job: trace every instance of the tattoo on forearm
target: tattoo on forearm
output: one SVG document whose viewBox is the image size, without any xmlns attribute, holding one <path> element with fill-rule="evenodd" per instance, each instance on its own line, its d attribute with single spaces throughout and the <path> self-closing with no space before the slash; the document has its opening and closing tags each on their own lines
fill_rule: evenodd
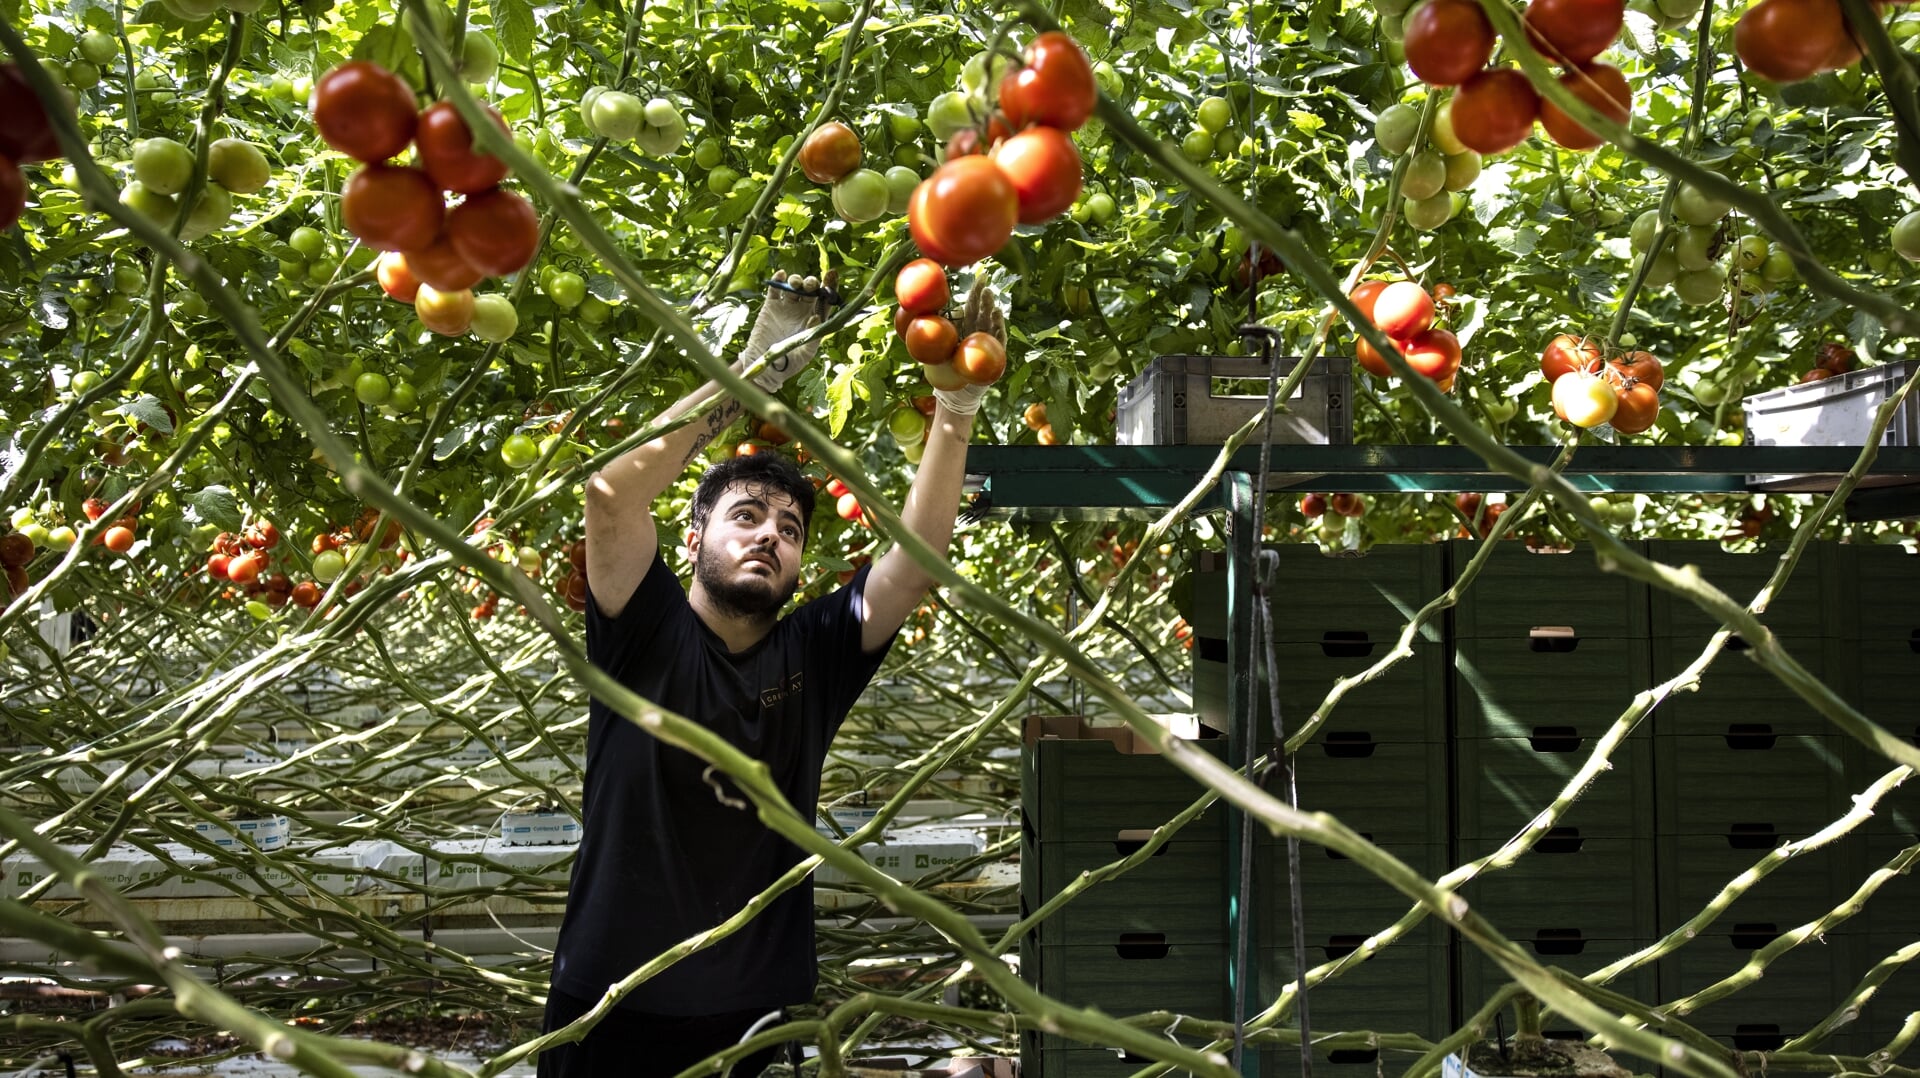
<svg viewBox="0 0 1920 1078">
<path fill-rule="evenodd" d="M 743 406 L 736 400 L 728 400 L 706 413 L 705 423 L 708 429 L 697 435 L 689 451 L 681 463 L 683 468 L 689 463 L 717 438 L 718 434 L 743 412 Z"/>
</svg>

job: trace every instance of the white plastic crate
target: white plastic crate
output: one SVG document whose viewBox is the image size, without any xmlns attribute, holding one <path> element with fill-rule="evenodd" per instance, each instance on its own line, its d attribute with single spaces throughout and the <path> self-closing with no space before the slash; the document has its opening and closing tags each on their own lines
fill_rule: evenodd
<svg viewBox="0 0 1920 1078">
<path fill-rule="evenodd" d="M 1265 407 L 1267 399 L 1264 383 L 1259 392 L 1218 392 L 1220 380 L 1263 383 L 1271 372 L 1281 378 L 1288 376 L 1300 361 L 1299 357 L 1276 357 L 1271 369 L 1264 360 L 1248 357 L 1172 355 L 1157 358 L 1120 392 L 1117 408 L 1117 443 L 1124 445 L 1219 445 Z M 1351 444 L 1351 360 L 1344 357 L 1320 357 L 1285 404 L 1290 411 L 1274 415 L 1272 440 L 1278 444 Z"/>
<path fill-rule="evenodd" d="M 1759 446 L 1864 446 L 1879 407 L 1920 368 L 1920 360 L 1909 360 L 1869 367 L 1748 397 L 1742 402 L 1747 443 Z M 1884 446 L 1920 446 L 1920 392 L 1905 400 L 1891 421 L 1880 444 Z M 1749 475 L 1749 483 L 1763 489 L 1814 491 L 1833 489 L 1835 477 L 1812 477 L 1788 474 Z M 1892 477 L 1867 477 L 1863 487 L 1901 481 Z"/>
</svg>

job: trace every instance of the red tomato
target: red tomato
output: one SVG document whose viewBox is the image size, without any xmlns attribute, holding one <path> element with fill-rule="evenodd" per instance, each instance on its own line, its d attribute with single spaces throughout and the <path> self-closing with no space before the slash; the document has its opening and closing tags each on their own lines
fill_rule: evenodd
<svg viewBox="0 0 1920 1078">
<path fill-rule="evenodd" d="M 954 369 L 969 382 L 976 385 L 988 385 L 998 380 L 1004 372 L 1007 364 L 1005 348 L 996 337 L 983 331 L 970 334 L 961 342 L 952 360 Z"/>
<path fill-rule="evenodd" d="M 476 194 L 496 186 L 506 178 L 509 170 L 505 162 L 490 153 L 476 151 L 472 131 L 450 102 L 440 101 L 420 113 L 414 139 L 420 163 L 428 175 L 444 190 L 467 194 Z M 487 111 L 501 131 L 511 137 L 511 132 L 498 111 L 489 107 Z"/>
<path fill-rule="evenodd" d="M 414 136 L 417 122 L 415 96 L 404 79 L 375 63 L 361 60 L 343 63 L 325 74 L 315 86 L 313 106 L 314 119 L 324 140 L 335 149 L 369 164 L 383 162 L 403 151 Z"/>
<path fill-rule="evenodd" d="M 263 553 L 252 551 L 233 558 L 228 565 L 228 577 L 232 582 L 244 585 L 255 583 L 266 566 L 267 558 Z"/>
<path fill-rule="evenodd" d="M 1006 243 L 1019 216 L 1018 194 L 1004 172 L 991 158 L 975 155 L 948 161 L 917 186 L 911 198 L 908 213 L 910 230 L 917 245 L 926 256 L 951 267 L 965 266 L 996 253 Z"/>
<path fill-rule="evenodd" d="M 537 252 L 539 237 L 539 217 L 530 202 L 516 193 L 495 189 L 468 197 L 448 215 L 446 229 L 455 249 L 471 266 L 490 276 L 503 276 L 517 272 L 530 263 Z"/>
<path fill-rule="evenodd" d="M 24 212 L 26 188 L 25 181 L 20 169 L 4 156 L 0 156 L 0 230 L 5 230 L 18 221 Z"/>
<path fill-rule="evenodd" d="M 910 262 L 900 270 L 896 277 L 895 294 L 902 310 L 914 315 L 933 313 L 943 310 L 950 300 L 949 284 L 943 268 L 931 259 L 921 258 Z"/>
<path fill-rule="evenodd" d="M 1384 357 L 1362 337 L 1356 341 L 1355 356 L 1356 362 L 1364 369 L 1378 377 L 1383 378 L 1391 377 L 1393 373 Z"/>
<path fill-rule="evenodd" d="M 1846 373 L 1851 370 L 1854 357 L 1854 351 L 1844 343 L 1828 341 L 1822 344 L 1817 351 L 1817 365 L 1836 374 Z"/>
<path fill-rule="evenodd" d="M 428 247 L 439 234 L 446 209 L 440 193 L 425 173 L 413 168 L 368 164 L 352 175 L 342 195 L 342 216 L 349 230 L 368 246 L 383 251 L 404 251 Z"/>
<path fill-rule="evenodd" d="M 911 323 L 919 316 L 903 306 L 896 309 L 894 321 L 895 334 L 905 340 Z"/>
<path fill-rule="evenodd" d="M 1622 379 L 1631 378 L 1649 386 L 1657 392 L 1664 386 L 1664 370 L 1660 360 L 1648 352 L 1634 351 L 1610 360 L 1610 365 Z"/>
<path fill-rule="evenodd" d="M 1743 13 L 1734 31 L 1734 48 L 1744 66 L 1775 82 L 1788 83 L 1803 80 L 1831 67 L 1846 66 L 1859 56 L 1858 46 L 1852 41 L 1838 0 L 1762 0 Z"/>
<path fill-rule="evenodd" d="M 297 606 L 307 609 L 317 606 L 324 593 L 317 583 L 310 581 L 303 581 L 293 586 L 290 595 L 291 601 Z"/>
<path fill-rule="evenodd" d="M 1310 493 L 1302 496 L 1299 502 L 1299 508 L 1303 516 L 1309 519 L 1319 518 L 1327 511 L 1327 500 L 1325 495 L 1317 493 Z"/>
<path fill-rule="evenodd" d="M 835 183 L 860 166 L 863 155 L 858 135 L 849 127 L 840 121 L 831 121 L 821 125 L 808 135 L 798 155 L 798 162 L 804 174 L 815 183 L 828 184 Z"/>
<path fill-rule="evenodd" d="M 417 296 L 418 283 L 428 284 L 442 291 L 457 291 L 470 288 L 485 276 L 465 261 L 454 248 L 450 236 L 444 231 L 433 243 L 424 248 L 406 252 L 404 264 L 416 281 L 415 290 Z"/>
<path fill-rule="evenodd" d="M 229 570 L 233 556 L 222 553 L 209 554 L 206 564 L 207 571 L 210 578 L 216 580 L 225 580 L 230 579 Z"/>
<path fill-rule="evenodd" d="M 20 165 L 55 159 L 62 155 L 47 112 L 14 63 L 0 64 L 0 156 Z"/>
<path fill-rule="evenodd" d="M 1407 64 L 1422 81 L 1435 86 L 1456 86 L 1465 82 L 1487 65 L 1495 46 L 1495 32 L 1476 0 L 1427 0 L 1408 15 L 1405 21 L 1403 46 Z"/>
<path fill-rule="evenodd" d="M 1418 283 L 1411 281 L 1398 281 L 1390 284 L 1376 295 L 1373 308 L 1375 324 L 1390 337 L 1398 341 L 1403 341 L 1429 328 L 1434 321 L 1435 309 L 1431 296 Z"/>
<path fill-rule="evenodd" d="M 1588 371 L 1596 370 L 1600 364 L 1601 354 L 1598 345 L 1588 340 L 1563 333 L 1552 338 L 1543 350 L 1541 362 L 1541 373 L 1549 383 L 1577 370 Z"/>
<path fill-rule="evenodd" d="M 411 303 L 415 298 L 420 282 L 413 274 L 404 255 L 396 251 L 389 251 L 382 254 L 376 265 L 376 276 L 383 290 L 389 297 L 402 302 Z"/>
<path fill-rule="evenodd" d="M 1000 84 L 999 103 L 1016 129 L 1035 123 L 1070 132 L 1079 128 L 1093 112 L 1097 104 L 1097 88 L 1089 61 L 1074 39 L 1062 31 L 1040 33 L 1024 52 L 1024 67 L 1007 75 Z"/>
<path fill-rule="evenodd" d="M 1660 407 L 1657 390 L 1646 383 L 1635 383 L 1615 390 L 1618 403 L 1614 415 L 1610 421 L 1616 432 L 1630 435 L 1644 432 L 1653 426 Z"/>
<path fill-rule="evenodd" d="M 1834 377 L 1834 372 L 1825 368 L 1815 367 L 1804 373 L 1799 380 L 1803 384 Z"/>
<path fill-rule="evenodd" d="M 1605 63 L 1592 63 L 1581 69 L 1566 72 L 1559 81 L 1586 104 L 1620 124 L 1625 125 L 1631 116 L 1632 94 L 1626 78 L 1617 68 Z M 1548 136 L 1563 147 L 1574 150 L 1589 150 L 1598 146 L 1605 140 L 1575 120 L 1551 101 L 1543 98 L 1540 104 L 1539 119 Z"/>
<path fill-rule="evenodd" d="M 1456 137 L 1470 149 L 1489 155 L 1503 152 L 1516 146 L 1527 138 L 1539 110 L 1539 98 L 1524 74 L 1513 67 L 1488 68 L 1466 81 L 1456 92 L 1451 105 L 1451 117 Z"/>
<path fill-rule="evenodd" d="M 903 338 L 909 355 L 917 361 L 926 364 L 941 364 L 953 359 L 958 342 L 957 328 L 947 319 L 936 314 L 913 317 Z"/>
<path fill-rule="evenodd" d="M 1585 64 L 1601 53 L 1616 40 L 1623 26 L 1625 6 L 1624 0 L 1531 0 L 1524 15 L 1531 43 L 1548 58 L 1565 66 Z"/>
<path fill-rule="evenodd" d="M 1401 349 L 1410 367 L 1417 373 L 1435 382 L 1448 381 L 1460 367 L 1462 355 L 1459 343 L 1455 335 L 1446 329 L 1429 328 L 1401 344 Z"/>
<path fill-rule="evenodd" d="M 1070 207 L 1080 192 L 1082 184 L 1082 162 L 1070 136 L 1057 128 L 1036 125 L 995 146 L 990 156 L 1012 182 L 1018 202 L 1019 223 L 1036 224 L 1050 220 Z"/>
<path fill-rule="evenodd" d="M 1333 494 L 1331 501 L 1332 510 L 1340 515 L 1348 517 L 1358 517 L 1364 515 L 1366 508 L 1365 500 L 1358 494 L 1345 492 Z"/>
</svg>

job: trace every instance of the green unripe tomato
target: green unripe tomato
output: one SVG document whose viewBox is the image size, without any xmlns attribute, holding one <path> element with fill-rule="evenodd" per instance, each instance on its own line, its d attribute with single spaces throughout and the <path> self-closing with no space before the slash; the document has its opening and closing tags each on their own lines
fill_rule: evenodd
<svg viewBox="0 0 1920 1078">
<path fill-rule="evenodd" d="M 921 440 L 926 428 L 926 418 L 916 409 L 910 406 L 894 409 L 889 418 L 889 430 L 895 440 L 903 445 L 916 444 Z"/>
<path fill-rule="evenodd" d="M 586 296 L 586 285 L 584 279 L 577 273 L 561 270 L 553 273 L 549 279 L 543 280 L 542 289 L 559 307 L 570 310 L 579 306 Z"/>
<path fill-rule="evenodd" d="M 119 44 L 113 36 L 99 30 L 88 30 L 79 40 L 78 49 L 82 57 L 88 62 L 95 65 L 103 66 L 110 65 L 119 54 Z"/>
<path fill-rule="evenodd" d="M 1374 127 L 1375 138 L 1383 152 L 1391 156 L 1398 156 L 1410 149 L 1418 132 L 1420 111 L 1409 105 L 1399 102 L 1382 111 L 1376 119 Z"/>
<path fill-rule="evenodd" d="M 725 196 L 731 192 L 734 182 L 741 178 L 736 169 L 722 165 L 711 170 L 707 176 L 707 185 L 710 192 L 717 196 Z"/>
<path fill-rule="evenodd" d="M 518 471 L 529 468 L 538 461 L 540 453 L 538 444 L 530 437 L 523 433 L 515 433 L 506 438 L 502 444 L 500 452 L 502 460 L 509 468 Z"/>
<path fill-rule="evenodd" d="M 23 531 L 30 526 L 37 526 L 37 517 L 31 507 L 22 507 L 14 511 L 10 518 L 11 527 L 18 531 Z"/>
<path fill-rule="evenodd" d="M 328 550 L 315 555 L 312 562 L 312 572 L 316 580 L 323 584 L 329 584 L 338 579 L 345 572 L 347 560 L 341 552 L 334 550 Z"/>
<path fill-rule="evenodd" d="M 863 168 L 854 171 L 832 186 L 832 202 L 840 216 L 851 223 L 864 223 L 876 219 L 886 212 L 892 197 L 892 191 L 886 177 L 876 170 Z"/>
<path fill-rule="evenodd" d="M 156 192 L 136 179 L 128 183 L 121 191 L 120 202 L 141 213 L 156 223 L 170 226 L 177 212 L 177 205 L 173 196 Z"/>
<path fill-rule="evenodd" d="M 896 165 L 886 170 L 885 177 L 889 190 L 887 213 L 898 215 L 906 212 L 913 193 L 921 180 L 917 171 L 909 167 Z"/>
<path fill-rule="evenodd" d="M 1904 259 L 1910 262 L 1920 262 L 1920 209 L 1905 215 L 1892 228 L 1892 244 L 1896 252 Z"/>
<path fill-rule="evenodd" d="M 66 65 L 60 61 L 51 57 L 42 57 L 40 61 L 44 72 L 55 85 L 65 87 L 67 83 Z"/>
<path fill-rule="evenodd" d="M 1478 178 L 1482 170 L 1482 156 L 1478 153 L 1470 150 L 1464 153 L 1444 156 L 1446 174 L 1443 188 L 1450 192 L 1461 192 L 1470 188 Z"/>
<path fill-rule="evenodd" d="M 1416 201 L 1430 198 L 1444 190 L 1447 172 L 1446 162 L 1438 152 L 1429 148 L 1418 152 L 1408 161 L 1402 180 L 1401 191 L 1404 197 Z"/>
<path fill-rule="evenodd" d="M 1645 211 L 1636 218 L 1630 229 L 1630 239 L 1631 249 L 1636 252 L 1644 252 L 1651 248 L 1660 226 L 1660 214 L 1658 208 Z"/>
<path fill-rule="evenodd" d="M 1214 140 L 1211 134 L 1202 129 L 1196 128 L 1188 133 L 1183 139 L 1180 147 L 1183 154 L 1189 161 L 1197 164 L 1207 162 L 1214 154 Z"/>
<path fill-rule="evenodd" d="M 204 185 L 180 233 L 180 240 L 189 242 L 202 238 L 223 227 L 230 220 L 232 212 L 232 200 L 230 194 L 218 184 L 210 183 Z"/>
<path fill-rule="evenodd" d="M 1715 230 L 1712 226 L 1697 226 L 1684 229 L 1674 248 L 1681 268 L 1686 271 L 1704 271 L 1713 263 L 1709 254 Z"/>
<path fill-rule="evenodd" d="M 60 525 L 49 530 L 47 544 L 52 549 L 59 551 L 65 551 L 71 548 L 77 541 L 77 532 L 72 527 L 65 525 Z"/>
<path fill-rule="evenodd" d="M 307 264 L 306 281 L 314 285 L 323 285 L 332 280 L 334 273 L 334 266 L 324 261 L 318 261 Z"/>
<path fill-rule="evenodd" d="M 470 26 L 463 37 L 459 68 L 462 77 L 470 83 L 489 83 L 498 71 L 500 55 L 497 45 L 489 35 L 479 32 Z"/>
<path fill-rule="evenodd" d="M 1763 279 L 1770 283 L 1778 285 L 1790 282 L 1797 278 L 1798 273 L 1790 255 L 1782 248 L 1775 246 L 1770 249 L 1761 269 Z"/>
<path fill-rule="evenodd" d="M 1113 198 L 1104 191 L 1097 191 L 1087 197 L 1086 203 L 1091 222 L 1096 225 L 1106 224 L 1117 213 L 1117 206 Z"/>
<path fill-rule="evenodd" d="M 171 296 L 169 311 L 182 318 L 197 319 L 207 315 L 207 306 L 204 298 L 197 291 L 180 291 Z M 264 388 L 264 379 L 251 384 Z"/>
<path fill-rule="evenodd" d="M 475 296 L 473 317 L 469 331 L 480 340 L 490 343 L 501 343 L 511 338 L 516 331 L 518 322 L 517 311 L 507 296 L 495 293 Z"/>
<path fill-rule="evenodd" d="M 1454 131 L 1451 119 L 1451 102 L 1436 110 L 1430 132 L 1431 144 L 1446 156 L 1467 152 L 1468 148 L 1458 138 Z"/>
<path fill-rule="evenodd" d="M 609 304 L 595 296 L 587 295 L 576 310 L 576 315 L 580 321 L 589 326 L 601 325 L 611 316 L 613 309 Z"/>
<path fill-rule="evenodd" d="M 1760 294 L 1766 290 L 1766 285 L 1760 274 L 1752 271 L 1741 271 L 1736 279 L 1736 285 L 1741 293 L 1751 296 Z"/>
<path fill-rule="evenodd" d="M 1201 128 L 1211 133 L 1217 134 L 1227 129 L 1233 119 L 1231 106 L 1225 98 L 1218 96 L 1209 96 L 1199 103 L 1196 118 Z"/>
<path fill-rule="evenodd" d="M 1650 287 L 1663 287 L 1674 283 L 1680 271 L 1678 256 L 1670 245 L 1654 261 L 1649 267 L 1644 283 Z"/>
<path fill-rule="evenodd" d="M 995 96 L 1005 75 L 1016 66 L 1016 61 L 1008 56 L 993 57 L 989 51 L 982 50 L 969 58 L 964 64 L 961 79 L 962 86 L 971 94 L 979 95 L 983 90 L 989 96 Z M 991 79 L 989 79 L 989 59 L 991 62 Z"/>
<path fill-rule="evenodd" d="M 257 192 L 266 186 L 271 177 L 269 164 L 260 149 L 251 143 L 238 139 L 224 138 L 214 141 L 209 148 L 208 174 L 211 179 L 234 194 L 249 195 Z"/>
<path fill-rule="evenodd" d="M 1638 343 L 1636 335 L 1630 332 L 1622 332 L 1617 339 L 1617 343 L 1623 348 L 1634 348 Z"/>
<path fill-rule="evenodd" d="M 1720 201 L 1687 184 L 1682 184 L 1674 203 L 1674 213 L 1677 218 L 1690 225 L 1703 226 L 1715 224 L 1731 211 L 1731 204 Z"/>
<path fill-rule="evenodd" d="M 153 192 L 164 195 L 175 195 L 185 188 L 192 175 L 194 160 L 192 152 L 184 145 L 170 138 L 156 137 L 141 140 L 136 146 L 133 155 L 133 169 L 135 178 Z"/>
<path fill-rule="evenodd" d="M 257 621 L 268 621 L 272 616 L 272 609 L 264 602 L 256 599 L 248 601 L 245 605 L 246 612 Z"/>
<path fill-rule="evenodd" d="M 723 148 L 717 139 L 710 137 L 702 140 L 695 148 L 693 155 L 694 162 L 698 167 L 711 170 L 720 165 L 724 155 Z"/>
<path fill-rule="evenodd" d="M 1745 270 L 1757 269 L 1765 262 L 1769 247 L 1767 240 L 1762 236 L 1750 234 L 1740 239 L 1735 255 L 1736 266 Z"/>
<path fill-rule="evenodd" d="M 936 139 L 944 143 L 961 129 L 971 125 L 972 119 L 966 94 L 956 91 L 949 91 L 936 97 L 930 104 L 926 124 Z"/>
<path fill-rule="evenodd" d="M 917 138 L 923 125 L 917 113 L 909 106 L 902 106 L 896 109 L 889 109 L 886 114 L 889 133 L 896 142 L 907 142 Z"/>
<path fill-rule="evenodd" d="M 327 244 L 325 235 L 318 230 L 309 226 L 301 226 L 293 230 L 288 239 L 288 245 L 300 253 L 303 259 L 310 262 L 321 259 L 326 254 Z"/>
<path fill-rule="evenodd" d="M 387 402 L 391 394 L 391 384 L 385 375 L 375 372 L 369 372 L 359 375 L 354 382 L 354 392 L 357 400 L 362 404 L 370 407 L 382 405 Z"/>
<path fill-rule="evenodd" d="M 643 108 L 643 117 L 648 126 L 662 128 L 684 125 L 684 120 L 676 105 L 665 97 L 656 97 L 649 100 Z"/>
<path fill-rule="evenodd" d="M 1404 199 L 1403 212 L 1409 224 L 1419 231 L 1432 231 L 1446 224 L 1454 214 L 1453 196 L 1444 190 L 1425 199 Z"/>
<path fill-rule="evenodd" d="M 101 70 L 96 64 L 83 60 L 78 60 L 66 65 L 66 85 L 76 91 L 85 91 L 98 85 L 101 80 Z"/>
<path fill-rule="evenodd" d="M 278 265 L 279 273 L 282 278 L 291 281 L 304 279 L 307 274 L 307 263 L 302 261 L 279 260 Z"/>
<path fill-rule="evenodd" d="M 409 381 L 397 381 L 393 385 L 383 410 L 396 415 L 409 414 L 418 408 L 418 391 Z"/>
<path fill-rule="evenodd" d="M 1097 89 L 1109 97 L 1117 97 L 1122 93 L 1123 85 L 1119 74 L 1111 63 L 1103 60 L 1094 64 L 1093 71 Z"/>
<path fill-rule="evenodd" d="M 1692 306 L 1699 306 L 1714 302 L 1724 295 L 1726 288 L 1725 270 L 1716 264 L 1702 270 L 1688 271 L 1681 273 L 1674 283 L 1675 294 L 1685 303 Z"/>
<path fill-rule="evenodd" d="M 603 137 L 620 141 L 629 141 L 636 137 L 644 125 L 645 106 L 635 97 L 622 91 L 606 90 L 592 99 L 590 105 L 584 104 L 589 130 Z"/>
<path fill-rule="evenodd" d="M 902 144 L 894 149 L 890 159 L 898 166 L 917 169 L 922 162 L 922 153 L 917 146 L 910 144 Z"/>
<path fill-rule="evenodd" d="M 147 274 L 136 265 L 128 263 L 120 263 L 114 267 L 111 278 L 111 288 L 115 293 L 123 295 L 132 295 L 144 288 L 147 282 Z"/>
<path fill-rule="evenodd" d="M 1725 387 L 1717 383 L 1703 382 L 1694 387 L 1694 395 L 1696 400 L 1703 405 L 1710 407 L 1718 406 L 1726 397 Z"/>
</svg>

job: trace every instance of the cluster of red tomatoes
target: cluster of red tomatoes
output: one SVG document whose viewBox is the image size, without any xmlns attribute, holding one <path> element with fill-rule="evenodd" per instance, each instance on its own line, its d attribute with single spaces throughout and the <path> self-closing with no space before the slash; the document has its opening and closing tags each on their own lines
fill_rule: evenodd
<svg viewBox="0 0 1920 1078">
<path fill-rule="evenodd" d="M 1595 341 L 1562 333 L 1553 337 L 1542 352 L 1541 373 L 1551 385 L 1554 410 L 1562 420 L 1585 429 L 1609 422 L 1617 433 L 1633 436 L 1652 428 L 1660 409 L 1659 392 L 1664 382 L 1663 365 L 1653 354 L 1643 351 L 1630 351 L 1603 362 L 1601 348 Z"/>
<path fill-rule="evenodd" d="M 20 166 L 58 158 L 62 155 L 46 111 L 14 64 L 0 64 L 0 230 L 10 228 L 24 213 L 26 186 Z"/>
<path fill-rule="evenodd" d="M 11 532 L 0 537 L 0 569 L 4 570 L 8 600 L 23 594 L 31 587 L 31 581 L 26 568 L 36 553 L 35 543 L 28 536 L 20 532 Z"/>
<path fill-rule="evenodd" d="M 281 535 L 273 522 L 262 520 L 249 525 L 238 535 L 222 531 L 213 541 L 206 563 L 206 571 L 211 580 L 229 582 L 240 587 L 240 592 L 227 591 L 227 597 L 261 601 L 270 609 L 284 608 L 289 602 L 306 610 L 318 606 L 324 590 L 311 579 L 297 584 L 284 572 L 268 572 L 272 551 L 280 545 Z"/>
<path fill-rule="evenodd" d="M 1737 55 L 1747 68 L 1775 82 L 1789 83 L 1803 80 L 1823 72 L 1848 67 L 1860 60 L 1863 52 L 1848 27 L 1839 0 L 1762 0 L 1743 13 L 1735 28 L 1734 42 Z"/>
<path fill-rule="evenodd" d="M 567 547 L 568 572 L 556 589 L 572 611 L 585 612 L 588 586 L 586 553 L 587 549 L 586 540 L 582 539 Z"/>
<path fill-rule="evenodd" d="M 1367 506 L 1364 498 L 1357 493 L 1341 492 L 1329 496 L 1318 493 L 1304 494 L 1299 501 L 1299 509 L 1306 519 L 1319 519 L 1330 509 L 1339 516 L 1357 518 L 1365 514 Z"/>
<path fill-rule="evenodd" d="M 1368 280 L 1358 284 L 1348 297 L 1377 328 L 1391 338 L 1414 371 L 1434 382 L 1442 392 L 1450 392 L 1462 360 L 1462 351 L 1456 335 L 1435 325 L 1436 307 L 1433 297 L 1420 284 L 1411 280 L 1392 281 Z M 1355 357 L 1360 366 L 1377 377 L 1386 378 L 1393 374 L 1384 357 L 1362 337 L 1357 339 Z"/>
<path fill-rule="evenodd" d="M 851 522 L 861 521 L 864 516 L 864 510 L 856 495 L 838 478 L 829 478 L 824 487 L 826 496 L 834 501 L 836 514 L 842 519 Z"/>
<path fill-rule="evenodd" d="M 1036 433 L 1036 441 L 1041 445 L 1054 445 L 1058 443 L 1058 437 L 1050 421 L 1046 404 L 1042 402 L 1036 402 L 1029 405 L 1023 412 L 1023 423 Z"/>
<path fill-rule="evenodd" d="M 1852 369 L 1855 354 L 1851 348 L 1840 342 L 1829 341 L 1821 343 L 1816 354 L 1816 365 L 1799 378 L 1801 383 L 1817 381 L 1847 373 Z"/>
<path fill-rule="evenodd" d="M 910 356 L 921 364 L 924 377 L 936 388 L 954 390 L 969 385 L 988 385 L 998 380 L 1006 370 L 1007 358 L 1005 348 L 994 334 L 976 331 L 961 339 L 955 325 L 944 314 L 951 297 L 948 281 L 940 264 L 923 257 L 907 264 L 896 277 L 895 292 L 898 305 L 894 325 Z"/>
<path fill-rule="evenodd" d="M 137 502 L 125 515 L 118 519 L 94 540 L 95 545 L 103 546 L 115 553 L 125 553 L 131 549 L 137 539 L 138 517 L 140 507 Z M 85 499 L 83 511 L 90 521 L 98 521 L 109 507 L 106 502 L 97 497 Z"/>
<path fill-rule="evenodd" d="M 1457 87 L 1449 109 L 1453 133 L 1466 147 L 1484 154 L 1503 153 L 1528 138 L 1536 118 L 1556 144 L 1574 150 L 1592 149 L 1604 141 L 1551 102 L 1542 100 L 1521 70 L 1507 66 L 1490 66 L 1497 35 L 1476 0 L 1426 0 L 1406 17 L 1404 47 L 1408 65 L 1427 85 Z M 1590 107 L 1621 124 L 1631 115 L 1632 93 L 1623 73 L 1595 59 L 1616 40 L 1624 24 L 1624 0 L 1531 0 L 1524 15 L 1532 46 L 1564 67 L 1561 84 Z"/>
<path fill-rule="evenodd" d="M 1040 34 L 1025 50 L 1022 66 L 1005 77 L 998 90 L 999 111 L 987 119 L 983 129 L 964 128 L 949 140 L 946 162 L 914 189 L 907 210 L 911 233 L 921 252 L 938 263 L 959 268 L 995 254 L 1008 240 L 1016 224 L 1042 224 L 1070 208 L 1082 187 L 1082 162 L 1070 136 L 1094 113 L 1098 95 L 1092 67 L 1077 43 L 1066 33 L 1055 31 Z"/>
<path fill-rule="evenodd" d="M 498 187 L 509 173 L 504 161 L 475 149 L 473 133 L 451 103 L 442 100 L 418 112 L 412 90 L 402 78 L 370 61 L 350 61 L 330 70 L 315 87 L 312 112 L 321 135 L 330 146 L 365 163 L 349 180 L 342 194 L 342 216 L 349 230 L 370 248 L 400 254 L 402 260 L 382 259 L 381 280 L 390 295 L 410 297 L 424 325 L 448 336 L 466 332 L 473 319 L 474 303 L 471 287 L 486 277 L 515 273 L 531 262 L 538 247 L 539 217 L 527 199 Z M 386 163 L 413 144 L 418 164 L 403 167 Z M 449 210 L 442 192 L 466 196 Z M 507 131 L 503 118 L 489 108 L 494 122 Z"/>
</svg>

